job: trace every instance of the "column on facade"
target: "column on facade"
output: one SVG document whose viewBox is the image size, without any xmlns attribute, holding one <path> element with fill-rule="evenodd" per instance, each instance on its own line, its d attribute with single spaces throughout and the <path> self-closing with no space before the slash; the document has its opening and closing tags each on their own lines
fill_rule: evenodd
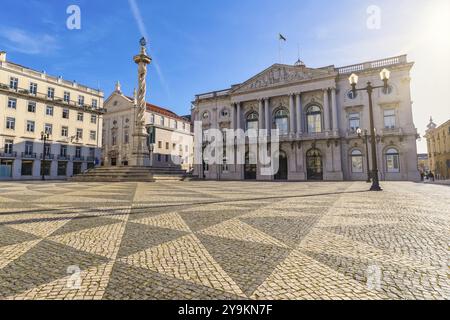
<svg viewBox="0 0 450 320">
<path fill-rule="evenodd" d="M 230 129 L 231 129 L 235 130 L 236 128 L 236 107 L 234 103 L 231 103 L 231 124 Z"/>
<path fill-rule="evenodd" d="M 270 100 L 269 98 L 265 98 L 264 100 L 265 108 L 265 126 L 268 131 L 269 135 L 270 134 L 272 126 L 271 125 L 270 108 Z"/>
<path fill-rule="evenodd" d="M 237 110 L 236 125 L 236 129 L 241 129 L 241 103 L 239 102 L 236 103 Z"/>
<path fill-rule="evenodd" d="M 303 133 L 302 123 L 302 119 L 303 111 L 301 99 L 301 93 L 297 93 L 296 96 L 296 106 L 297 108 L 296 112 L 297 130 L 297 134 L 300 135 Z"/>
<path fill-rule="evenodd" d="M 332 111 L 333 125 L 333 129 L 332 127 L 333 132 L 337 134 L 339 129 L 338 126 L 338 113 L 337 108 L 336 93 L 336 89 L 332 87 L 331 92 Z"/>
<path fill-rule="evenodd" d="M 265 126 L 264 123 L 264 107 L 263 100 L 261 99 L 258 100 L 259 106 L 259 120 L 258 122 L 260 131 L 262 128 L 263 130 Z"/>
<path fill-rule="evenodd" d="M 289 115 L 290 123 L 290 131 L 289 131 L 291 136 L 295 134 L 295 96 L 294 94 L 290 94 L 289 97 L 289 109 L 290 117 Z"/>
<path fill-rule="evenodd" d="M 329 102 L 329 98 L 328 89 L 324 89 L 324 115 L 325 131 L 328 132 L 330 131 L 330 117 Z"/>
</svg>

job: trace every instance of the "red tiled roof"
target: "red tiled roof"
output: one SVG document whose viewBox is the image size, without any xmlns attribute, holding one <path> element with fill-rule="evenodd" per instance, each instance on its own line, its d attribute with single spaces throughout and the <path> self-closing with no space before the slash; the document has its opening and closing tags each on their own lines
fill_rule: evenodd
<svg viewBox="0 0 450 320">
<path fill-rule="evenodd" d="M 160 107 L 150 103 L 146 102 L 148 112 L 154 112 L 164 116 L 172 117 L 172 118 L 180 120 L 185 122 L 189 122 L 188 120 L 184 118 L 179 116 L 175 113 L 165 108 Z M 134 98 L 130 97 L 128 97 L 129 99 L 134 100 Z"/>
</svg>

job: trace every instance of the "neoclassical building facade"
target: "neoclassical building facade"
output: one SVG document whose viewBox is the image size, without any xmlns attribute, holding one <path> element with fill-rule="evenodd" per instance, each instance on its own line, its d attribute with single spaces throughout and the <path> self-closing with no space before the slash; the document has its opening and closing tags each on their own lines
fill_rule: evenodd
<svg viewBox="0 0 450 320">
<path fill-rule="evenodd" d="M 392 72 L 388 89 L 376 89 L 373 95 L 377 153 L 381 180 L 404 180 L 417 181 L 419 177 L 417 165 L 417 151 L 416 142 L 418 134 L 413 122 L 410 88 L 410 71 L 413 65 L 405 55 L 343 67 L 328 66 L 321 68 L 310 68 L 300 61 L 293 65 L 276 64 L 241 84 L 233 86 L 229 89 L 196 95 L 192 110 L 192 121 L 201 125 L 204 137 L 212 129 L 278 129 L 280 134 L 279 152 L 274 160 L 279 162 L 279 170 L 271 176 L 261 174 L 263 165 L 250 160 L 256 157 L 247 145 L 244 165 L 230 160 L 225 155 L 221 164 L 211 164 L 203 156 L 202 163 L 196 163 L 194 173 L 205 179 L 230 180 L 285 180 L 296 181 L 319 180 L 337 181 L 348 180 L 366 180 L 368 175 L 365 130 L 369 130 L 368 94 L 362 91 L 353 95 L 348 78 L 353 73 L 358 74 L 361 85 L 370 81 L 375 85 L 382 84 L 378 73 L 386 67 Z M 197 157 L 202 158 L 202 148 L 196 147 Z M 368 141 L 370 153 L 370 137 Z"/>
</svg>

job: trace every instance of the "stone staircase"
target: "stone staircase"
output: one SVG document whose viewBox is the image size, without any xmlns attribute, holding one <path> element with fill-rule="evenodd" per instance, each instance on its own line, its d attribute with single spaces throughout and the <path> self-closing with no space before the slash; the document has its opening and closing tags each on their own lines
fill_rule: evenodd
<svg viewBox="0 0 450 320">
<path fill-rule="evenodd" d="M 78 182 L 141 182 L 174 181 L 183 181 L 195 178 L 180 168 L 166 168 L 144 167 L 120 166 L 116 167 L 100 167 L 86 171 L 83 174 L 77 175 L 69 179 L 69 181 Z"/>
</svg>

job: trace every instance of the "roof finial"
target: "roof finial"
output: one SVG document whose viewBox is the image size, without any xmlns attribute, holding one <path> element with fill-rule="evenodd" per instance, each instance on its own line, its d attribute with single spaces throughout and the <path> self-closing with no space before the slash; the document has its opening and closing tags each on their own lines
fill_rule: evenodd
<svg viewBox="0 0 450 320">
<path fill-rule="evenodd" d="M 117 93 L 121 93 L 121 85 L 119 81 L 116 82 L 115 90 Z"/>
<path fill-rule="evenodd" d="M 137 92 L 136 88 L 134 88 L 133 95 L 134 104 L 137 105 Z"/>
</svg>

